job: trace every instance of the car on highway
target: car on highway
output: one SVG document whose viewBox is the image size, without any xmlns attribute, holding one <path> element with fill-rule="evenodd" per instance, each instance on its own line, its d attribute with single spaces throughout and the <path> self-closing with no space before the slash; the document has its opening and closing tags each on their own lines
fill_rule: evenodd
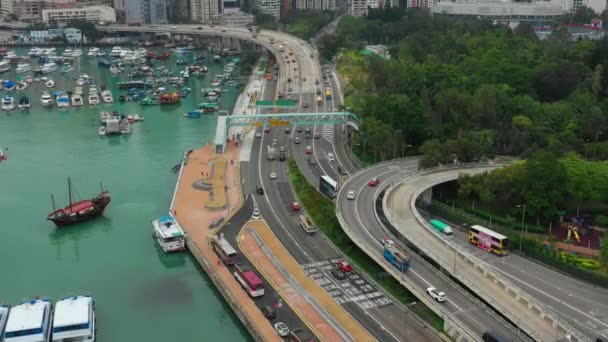
<svg viewBox="0 0 608 342">
<path fill-rule="evenodd" d="M 372 179 L 368 182 L 368 184 L 369 186 L 374 187 L 378 185 L 379 184 L 379 180 L 378 178 L 374 178 Z"/>
<path fill-rule="evenodd" d="M 289 64 L 290 64 L 290 60 L 287 60 L 286 63 Z"/>
<path fill-rule="evenodd" d="M 289 87 L 288 90 L 288 92 L 293 92 L 293 88 L 291 87 Z"/>
<path fill-rule="evenodd" d="M 222 29 L 221 32 L 225 32 L 227 31 Z"/>
<path fill-rule="evenodd" d="M 303 76 L 302 81 L 306 82 L 304 81 L 307 81 L 307 79 L 308 78 L 304 77 Z"/>
<path fill-rule="evenodd" d="M 291 51 L 289 51 L 289 55 L 293 55 L 293 52 Z"/>
<path fill-rule="evenodd" d="M 273 146 L 277 146 L 278 145 L 278 141 L 275 137 L 275 139 L 273 139 L 272 144 Z"/>
<path fill-rule="evenodd" d="M 329 162 L 333 162 L 335 161 L 335 157 L 333 153 L 329 152 L 328 154 L 327 152 L 327 158 Z"/>
<path fill-rule="evenodd" d="M 276 314 L 275 312 L 270 305 L 265 305 L 261 307 L 261 311 L 266 318 L 270 320 L 276 318 Z"/>
<path fill-rule="evenodd" d="M 273 78 L 274 81 L 277 81 L 278 79 L 279 78 L 275 75 Z"/>
<path fill-rule="evenodd" d="M 270 127 L 265 127 L 264 130 L 265 133 L 269 133 L 271 131 Z"/>
<path fill-rule="evenodd" d="M 269 177 L 271 178 L 269 179 L 275 179 L 277 178 L 277 174 L 273 172 L 271 172 Z"/>
<path fill-rule="evenodd" d="M 256 184 L 256 193 L 259 195 L 264 195 L 264 191 L 262 187 L 261 186 L 257 186 Z"/>
<path fill-rule="evenodd" d="M 330 273 L 332 276 L 338 280 L 344 280 L 346 277 L 345 273 L 340 270 L 339 270 L 333 269 L 335 270 L 331 270 Z"/>
<path fill-rule="evenodd" d="M 444 292 L 442 292 L 438 291 L 435 287 L 430 287 L 426 289 L 426 291 L 429 295 L 432 298 L 438 302 L 445 302 L 446 300 L 446 296 Z"/>
<path fill-rule="evenodd" d="M 315 85 L 319 85 L 319 80 L 317 80 L 319 79 L 315 80 Z"/>
<path fill-rule="evenodd" d="M 197 27 L 197 30 L 203 30 L 203 27 Z"/>
<path fill-rule="evenodd" d="M 304 130 L 303 129 L 302 126 L 297 126 L 296 129 L 297 132 L 300 133 Z"/>
<path fill-rule="evenodd" d="M 320 133 L 316 132 L 314 135 L 314 137 L 315 139 L 319 139 L 320 137 Z"/>
<path fill-rule="evenodd" d="M 322 91 L 321 93 L 321 89 L 317 88 L 316 90 L 316 94 L 319 95 L 321 95 Z"/>
<path fill-rule="evenodd" d="M 309 108 L 309 104 L 306 102 L 305 101 L 302 105 L 303 108 Z"/>
<path fill-rule="evenodd" d="M 306 148 L 305 152 L 307 155 L 311 155 L 313 154 L 312 147 L 310 146 L 306 146 Z"/>
<path fill-rule="evenodd" d="M 290 134 L 290 128 L 289 127 L 285 127 L 284 132 L 288 134 L 289 132 Z"/>
<path fill-rule="evenodd" d="M 336 262 L 336 265 L 342 272 L 347 273 L 351 272 L 353 269 L 351 265 L 346 260 L 342 259 L 341 259 Z"/>
<path fill-rule="evenodd" d="M 278 335 L 282 337 L 287 337 L 289 336 L 290 330 L 286 324 L 282 322 L 278 322 L 274 324 L 274 327 Z"/>
<path fill-rule="evenodd" d="M 300 211 L 301 207 L 298 202 L 293 202 L 291 205 L 291 209 L 294 211 Z"/>
<path fill-rule="evenodd" d="M 348 191 L 347 195 L 347 199 L 352 200 L 354 200 L 356 198 L 356 194 L 355 191 L 351 190 L 352 191 Z"/>
<path fill-rule="evenodd" d="M 256 206 L 253 211 L 252 218 L 255 219 L 260 219 L 260 213 L 258 208 Z"/>
<path fill-rule="evenodd" d="M 292 81 L 291 78 L 289 78 L 286 80 L 290 83 Z"/>
<path fill-rule="evenodd" d="M 300 144 L 301 140 L 300 141 L 300 137 L 295 137 L 294 139 L 294 143 L 296 144 Z"/>
<path fill-rule="evenodd" d="M 317 165 L 316 164 L 316 160 L 313 158 L 309 158 L 309 159 L 308 161 L 311 166 Z"/>
<path fill-rule="evenodd" d="M 284 145 L 281 145 L 279 149 L 280 152 L 285 152 L 286 149 Z"/>
<path fill-rule="evenodd" d="M 282 151 L 279 155 L 279 161 L 285 161 L 286 159 L 286 154 L 283 152 Z"/>
<path fill-rule="evenodd" d="M 255 135 L 256 138 L 261 138 L 262 137 L 262 133 L 260 132 L 256 132 Z"/>
</svg>

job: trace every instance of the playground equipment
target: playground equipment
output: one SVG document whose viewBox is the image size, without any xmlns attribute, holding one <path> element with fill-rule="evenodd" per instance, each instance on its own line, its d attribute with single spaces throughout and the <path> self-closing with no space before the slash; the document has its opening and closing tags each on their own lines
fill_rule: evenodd
<svg viewBox="0 0 608 342">
<path fill-rule="evenodd" d="M 576 243 L 580 243 L 580 238 L 578 230 L 578 227 L 570 225 L 568 227 L 567 240 L 569 240 L 571 239 L 571 235 L 573 235 L 575 240 L 578 242 Z"/>
</svg>

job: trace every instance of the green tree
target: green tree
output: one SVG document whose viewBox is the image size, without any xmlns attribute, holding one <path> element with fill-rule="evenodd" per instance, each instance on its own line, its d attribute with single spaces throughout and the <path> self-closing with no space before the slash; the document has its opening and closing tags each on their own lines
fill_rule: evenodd
<svg viewBox="0 0 608 342">
<path fill-rule="evenodd" d="M 604 237 L 602 240 L 602 242 L 600 248 L 600 259 L 604 265 L 608 265 L 608 238 Z"/>
<path fill-rule="evenodd" d="M 95 25 L 91 22 L 84 20 L 73 20 L 67 23 L 66 27 L 69 27 L 79 29 L 82 33 L 89 41 L 94 42 L 100 39 L 104 36 L 103 32 L 98 30 Z"/>
</svg>

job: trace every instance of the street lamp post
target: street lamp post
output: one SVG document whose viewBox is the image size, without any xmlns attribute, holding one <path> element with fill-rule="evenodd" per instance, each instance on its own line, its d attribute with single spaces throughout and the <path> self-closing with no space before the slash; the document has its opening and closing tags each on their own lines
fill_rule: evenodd
<svg viewBox="0 0 608 342">
<path fill-rule="evenodd" d="M 523 231 L 524 225 L 525 214 L 526 208 L 526 204 L 521 204 L 523 205 L 517 205 L 518 209 L 519 207 L 523 207 L 522 217 L 520 233 L 520 242 L 519 244 L 520 254 L 522 251 Z"/>
</svg>

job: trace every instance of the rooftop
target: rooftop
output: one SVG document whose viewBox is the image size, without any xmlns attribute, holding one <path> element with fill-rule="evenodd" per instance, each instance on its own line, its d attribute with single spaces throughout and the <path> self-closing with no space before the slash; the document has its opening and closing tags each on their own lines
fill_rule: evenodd
<svg viewBox="0 0 608 342">
<path fill-rule="evenodd" d="M 50 309 L 50 302 L 47 300 L 34 300 L 12 307 L 6 328 L 6 332 L 11 332 L 34 329 L 41 328 L 43 324 L 45 311 L 46 307 Z"/>
<path fill-rule="evenodd" d="M 156 222 L 155 222 L 157 229 L 163 238 L 167 238 L 172 237 L 181 236 L 185 235 L 181 227 L 180 227 L 172 216 L 167 215 L 162 217 Z"/>
<path fill-rule="evenodd" d="M 89 323 L 89 310 L 92 300 L 90 296 L 74 296 L 58 301 L 55 306 L 53 327 L 61 327 Z"/>
</svg>

